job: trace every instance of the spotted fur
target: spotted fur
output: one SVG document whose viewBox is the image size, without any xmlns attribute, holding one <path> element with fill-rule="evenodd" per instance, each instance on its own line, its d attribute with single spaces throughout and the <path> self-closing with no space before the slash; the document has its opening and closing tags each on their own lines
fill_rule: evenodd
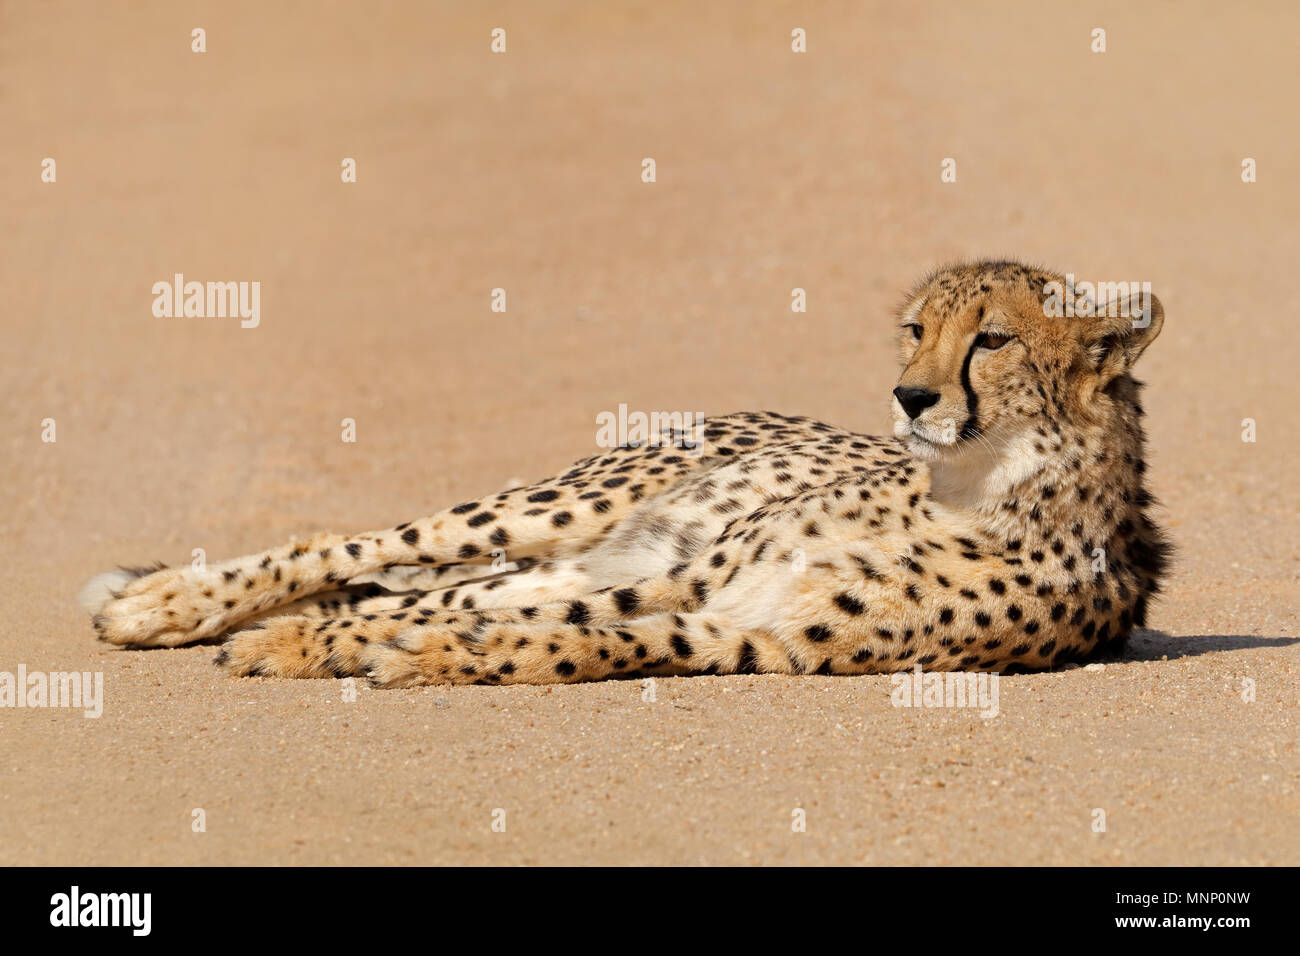
<svg viewBox="0 0 1300 956">
<path fill-rule="evenodd" d="M 812 420 L 769 413 L 741 413 L 708 419 L 697 450 L 670 434 L 667 444 L 619 448 L 582 460 L 552 480 L 499 492 L 396 527 L 356 536 L 323 535 L 210 567 L 109 572 L 86 589 L 99 637 L 120 646 L 174 646 L 230 634 L 217 659 L 234 674 L 321 678 L 363 674 L 383 688 L 433 683 L 555 683 L 649 674 L 731 673 L 856 674 L 910 669 L 1039 669 L 1117 649 L 1144 620 L 1167 563 L 1167 544 L 1150 516 L 1139 388 L 1129 368 L 1162 327 L 1164 310 L 1154 299 L 1146 328 L 1124 319 L 1052 318 L 1044 314 L 1044 285 L 1062 276 L 1008 262 L 985 262 L 942 269 L 917 285 L 900 308 L 901 375 L 894 438 L 867 437 Z"/>
</svg>

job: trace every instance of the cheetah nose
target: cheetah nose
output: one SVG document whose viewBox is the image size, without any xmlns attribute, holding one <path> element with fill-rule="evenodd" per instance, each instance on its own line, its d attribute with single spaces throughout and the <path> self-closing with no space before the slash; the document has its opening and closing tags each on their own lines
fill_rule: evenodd
<svg viewBox="0 0 1300 956">
<path fill-rule="evenodd" d="M 898 386 L 893 391 L 894 396 L 910 418 L 915 419 L 921 412 L 935 404 L 939 398 L 939 393 L 923 388 Z"/>
</svg>

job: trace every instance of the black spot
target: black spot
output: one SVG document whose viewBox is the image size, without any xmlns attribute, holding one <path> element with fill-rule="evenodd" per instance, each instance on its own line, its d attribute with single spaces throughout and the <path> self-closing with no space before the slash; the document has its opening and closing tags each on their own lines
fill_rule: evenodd
<svg viewBox="0 0 1300 956">
<path fill-rule="evenodd" d="M 402 540 L 409 545 L 414 545 L 419 541 L 420 533 L 418 529 L 412 527 L 404 531 L 401 536 Z"/>
<path fill-rule="evenodd" d="M 527 497 L 527 502 L 547 502 L 555 500 L 559 497 L 559 493 L 554 490 L 547 489 L 547 490 L 538 491 L 531 494 Z"/>
<path fill-rule="evenodd" d="M 630 615 L 636 612 L 639 606 L 639 598 L 636 591 L 631 588 L 624 588 L 613 592 L 613 597 L 620 612 L 624 615 Z"/>
<path fill-rule="evenodd" d="M 829 627 L 823 624 L 814 624 L 805 629 L 805 634 L 808 639 L 813 642 L 823 642 L 831 638 L 832 632 Z"/>
<path fill-rule="evenodd" d="M 576 671 L 575 665 L 571 662 L 561 660 L 555 666 L 556 673 L 562 676 L 572 676 Z"/>
<path fill-rule="evenodd" d="M 691 645 L 684 636 L 674 633 L 670 639 L 670 643 L 677 655 L 684 658 L 690 657 L 693 653 L 693 649 Z"/>
<path fill-rule="evenodd" d="M 836 594 L 834 600 L 838 607 L 845 612 L 852 615 L 860 615 L 865 612 L 865 607 L 859 600 L 848 594 L 844 593 Z"/>
<path fill-rule="evenodd" d="M 566 619 L 566 623 L 579 625 L 586 624 L 589 620 L 590 616 L 588 607 L 582 602 L 578 601 L 574 601 L 569 604 L 569 611 Z"/>
<path fill-rule="evenodd" d="M 350 556 L 355 559 L 360 557 L 362 549 L 360 544 L 353 542 L 355 543 L 348 543 L 345 547 L 345 549 Z"/>
</svg>

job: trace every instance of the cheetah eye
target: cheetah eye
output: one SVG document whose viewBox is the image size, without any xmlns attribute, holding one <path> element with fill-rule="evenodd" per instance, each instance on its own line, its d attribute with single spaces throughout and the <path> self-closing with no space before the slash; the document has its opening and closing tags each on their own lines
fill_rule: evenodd
<svg viewBox="0 0 1300 956">
<path fill-rule="evenodd" d="M 977 336 L 976 343 L 977 347 L 992 351 L 1000 349 L 1007 344 L 1011 340 L 1011 336 L 999 334 L 982 333 Z"/>
<path fill-rule="evenodd" d="M 917 342 L 921 341 L 923 333 L 923 329 L 921 325 L 913 323 L 905 326 L 905 329 L 910 330 L 913 340 Z"/>
</svg>

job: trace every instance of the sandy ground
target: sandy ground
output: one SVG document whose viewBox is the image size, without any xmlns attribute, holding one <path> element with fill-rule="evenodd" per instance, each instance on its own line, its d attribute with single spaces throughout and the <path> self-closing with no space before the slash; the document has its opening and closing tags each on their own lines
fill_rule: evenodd
<svg viewBox="0 0 1300 956">
<path fill-rule="evenodd" d="M 0 863 L 879 863 L 1294 864 L 1300 861 L 1296 360 L 1300 134 L 1292 121 L 1298 12 L 1286 5 L 969 4 L 0 3 L 0 253 L 3 389 L 0 399 L 0 670 L 102 670 L 107 698 L 98 720 L 65 710 L 0 710 Z M 346 704 L 337 681 L 231 680 L 211 664 L 213 648 L 128 653 L 98 645 L 72 597 L 87 576 L 118 563 L 245 554 L 312 531 L 377 529 L 557 468 L 593 449 L 595 414 L 606 409 L 777 409 L 883 433 L 895 374 L 888 311 L 918 273 L 949 258 L 1000 254 L 1041 261 L 1084 278 L 1149 280 L 1169 311 L 1164 334 L 1143 360 L 1153 453 L 1150 475 L 1180 552 L 1167 595 L 1123 662 L 1001 681 L 1000 715 L 891 708 L 888 678 L 742 677 L 661 680 L 653 704 L 636 684 L 369 691 Z M 262 321 L 153 317 L 151 285 L 178 272 L 194 279 L 262 282 Z M 1108 29 L 1108 53 L 1088 51 L 1094 26 Z M 488 52 L 495 26 L 508 29 L 506 55 Z M 808 30 L 808 53 L 790 53 L 792 28 Z M 1259 182 L 1241 183 L 1241 158 L 1257 159 Z M 808 290 L 808 314 L 788 308 L 794 286 Z M 206 27 L 208 53 L 189 52 L 194 26 Z M 358 183 L 340 183 L 342 158 L 357 159 Z M 942 158 L 957 159 L 958 182 L 940 183 Z M 657 160 L 657 183 L 639 181 L 643 156 Z M 42 158 L 57 159 L 57 183 L 40 182 Z M 507 289 L 508 313 L 488 309 L 495 287 Z M 340 441 L 341 419 L 357 421 L 357 442 Z M 806 810 L 807 833 L 791 832 L 794 808 Z M 1256 421 L 1257 442 L 1242 442 L 1242 419 Z"/>
</svg>

